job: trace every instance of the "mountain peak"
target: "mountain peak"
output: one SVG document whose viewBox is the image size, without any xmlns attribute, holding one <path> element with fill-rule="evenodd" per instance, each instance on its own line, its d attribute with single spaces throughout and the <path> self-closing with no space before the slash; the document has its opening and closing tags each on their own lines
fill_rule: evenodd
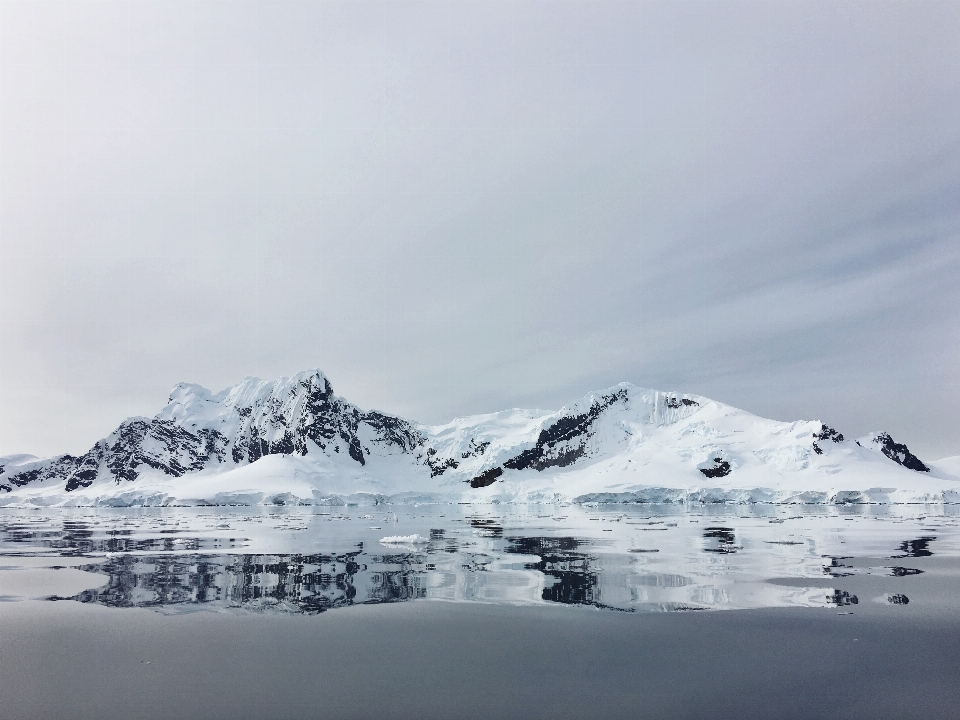
<svg viewBox="0 0 960 720">
<path fill-rule="evenodd" d="M 817 421 L 775 422 L 697 395 L 652 390 L 625 383 L 587 394 L 555 412 L 516 410 L 457 419 L 443 426 L 429 427 L 384 413 L 362 410 L 335 394 L 325 373 L 315 369 L 272 380 L 251 377 L 216 393 L 193 383 L 180 383 L 171 391 L 168 402 L 154 418 L 129 418 L 81 457 L 66 455 L 46 460 L 10 456 L 0 469 L 0 504 L 25 501 L 53 504 L 84 502 L 148 502 L 181 502 L 184 497 L 211 502 L 239 502 L 241 498 L 295 497 L 307 503 L 335 492 L 385 498 L 397 493 L 417 496 L 538 502 L 600 497 L 632 502 L 687 498 L 811 501 L 840 498 L 847 502 L 889 497 L 889 487 L 911 487 L 912 497 L 946 497 L 943 490 L 916 484 L 928 467 L 886 433 L 876 433 L 854 445 L 835 429 Z"/>
<path fill-rule="evenodd" d="M 863 447 L 879 450 L 886 457 L 904 467 L 917 472 L 929 472 L 930 468 L 909 450 L 905 444 L 897 443 L 887 432 L 874 432 L 858 440 L 857 444 Z"/>
</svg>

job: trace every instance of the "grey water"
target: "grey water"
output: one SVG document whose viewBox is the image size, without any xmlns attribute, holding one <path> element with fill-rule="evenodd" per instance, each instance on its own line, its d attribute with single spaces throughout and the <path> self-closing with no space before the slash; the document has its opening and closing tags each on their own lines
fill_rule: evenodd
<svg viewBox="0 0 960 720">
<path fill-rule="evenodd" d="M 284 717 L 604 717 L 696 717 L 718 712 L 743 717 L 958 717 L 960 656 L 960 508 L 954 506 L 770 506 L 752 505 L 631 506 L 383 505 L 363 507 L 0 509 L 0 717 L 276 717 L 280 706 Z"/>
</svg>

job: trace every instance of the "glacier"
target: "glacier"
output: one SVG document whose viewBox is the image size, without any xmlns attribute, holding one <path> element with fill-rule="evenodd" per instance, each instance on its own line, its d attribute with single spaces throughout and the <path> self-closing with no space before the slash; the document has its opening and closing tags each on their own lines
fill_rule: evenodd
<svg viewBox="0 0 960 720">
<path fill-rule="evenodd" d="M 187 382 L 175 386 L 165 407 L 154 418 L 131 417 L 84 454 L 40 459 L 25 454 L 0 457 L 0 506 L 375 505 L 441 503 L 789 503 L 816 504 L 960 503 L 960 457 L 925 463 L 883 431 L 852 440 L 820 421 L 783 422 L 766 419 L 702 396 L 646 389 L 627 383 L 590 393 L 555 412 L 519 409 L 461 418 L 434 427 L 376 411 L 364 411 L 335 394 L 330 381 L 319 369 L 269 381 L 251 378 L 218 393 Z"/>
</svg>

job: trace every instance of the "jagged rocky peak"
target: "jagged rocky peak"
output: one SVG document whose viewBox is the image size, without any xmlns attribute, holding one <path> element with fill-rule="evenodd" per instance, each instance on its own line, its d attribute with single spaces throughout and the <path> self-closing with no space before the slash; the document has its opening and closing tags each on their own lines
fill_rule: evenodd
<svg viewBox="0 0 960 720">
<path fill-rule="evenodd" d="M 889 434 L 884 432 L 873 433 L 857 441 L 859 445 L 868 447 L 872 446 L 888 458 L 908 469 L 920 472 L 929 472 L 930 468 L 925 465 L 918 457 L 911 453 L 905 444 L 895 442 Z"/>
<path fill-rule="evenodd" d="M 37 482 L 63 482 L 66 492 L 89 486 L 99 480 L 134 481 L 148 468 L 175 477 L 221 465 L 249 464 L 269 454 L 307 454 L 312 449 L 343 456 L 364 466 L 371 453 L 411 453 L 425 441 L 418 427 L 402 419 L 375 411 L 366 412 L 334 395 L 332 385 L 323 373 L 314 369 L 269 382 L 250 377 L 216 395 L 198 384 L 180 383 L 172 391 L 167 405 L 153 418 L 130 418 L 81 457 L 66 455 L 48 460 L 23 463 L 0 472 L 0 489 L 8 490 Z"/>
<path fill-rule="evenodd" d="M 812 443 L 812 447 L 816 454 L 822 455 L 824 451 L 820 443 L 831 442 L 838 444 L 843 442 L 844 438 L 843 434 L 825 424 L 821 423 L 821 431 L 813 433 L 814 439 Z"/>
<path fill-rule="evenodd" d="M 277 403 L 287 401 L 295 401 L 308 398 L 316 399 L 334 397 L 334 391 L 328 378 L 318 369 L 298 373 L 288 378 L 284 377 L 274 380 L 267 381 L 254 377 L 247 377 L 239 384 L 223 392 L 223 405 L 240 410 L 257 407 L 269 402 Z"/>
<path fill-rule="evenodd" d="M 244 417 L 249 416 L 255 409 L 271 404 L 275 407 L 286 402 L 308 397 L 333 396 L 333 390 L 329 381 L 320 370 L 302 371 L 288 378 L 284 377 L 270 381 L 248 376 L 236 385 L 215 394 L 201 385 L 190 383 L 180 383 L 171 391 L 168 404 L 157 417 L 178 421 L 190 419 L 210 419 L 210 412 L 218 416 L 226 409 L 232 409 Z"/>
<path fill-rule="evenodd" d="M 171 397 L 171 403 L 158 417 L 168 415 L 183 422 L 196 418 L 198 425 L 219 420 L 217 430 L 229 438 L 230 456 L 235 463 L 252 462 L 267 454 L 307 454 L 313 444 L 322 451 L 346 455 L 363 466 L 371 452 L 371 446 L 408 453 L 423 442 L 422 434 L 413 424 L 399 418 L 375 411 L 364 412 L 336 395 L 328 378 L 318 369 L 273 381 L 247 378 L 238 385 L 215 396 L 196 386 L 178 386 Z"/>
<path fill-rule="evenodd" d="M 207 475 L 222 475 L 246 493 L 250 483 L 263 482 L 264 492 L 302 493 L 304 485 L 328 498 L 330 482 L 369 492 L 466 492 L 469 496 L 553 498 L 586 494 L 652 482 L 674 483 L 665 487 L 712 483 L 730 493 L 740 481 L 758 489 L 768 477 L 787 478 L 777 482 L 833 483 L 827 478 L 866 477 L 874 488 L 877 475 L 912 475 L 903 469 L 926 472 L 927 466 L 884 432 L 861 439 L 859 447 L 833 428 L 818 421 L 781 422 L 764 419 L 701 396 L 651 390 L 625 383 L 589 394 L 556 412 L 517 409 L 456 419 L 444 425 L 428 427 L 381 412 L 363 410 L 336 395 L 328 378 L 317 369 L 270 381 L 250 377 L 216 394 L 197 384 L 183 383 L 173 388 L 166 405 L 153 418 L 131 417 L 80 457 L 65 455 L 44 460 L 22 456 L 0 457 L 0 496 L 11 492 L 10 503 L 29 496 L 70 503 L 149 492 L 162 498 L 201 498 L 190 487 L 222 487 L 221 479 L 208 483 Z M 270 460 L 252 471 L 229 472 L 271 455 L 295 456 L 283 461 Z"/>
<path fill-rule="evenodd" d="M 915 455 L 911 453 L 906 445 L 896 442 L 887 432 L 873 432 L 855 441 L 855 444 L 865 449 L 878 451 L 889 459 L 906 468 L 920 472 L 928 472 L 929 468 Z M 820 423 L 820 430 L 813 432 L 813 438 L 812 447 L 817 455 L 822 455 L 831 444 L 840 444 L 845 442 L 845 436 L 837 430 L 824 423 Z"/>
</svg>

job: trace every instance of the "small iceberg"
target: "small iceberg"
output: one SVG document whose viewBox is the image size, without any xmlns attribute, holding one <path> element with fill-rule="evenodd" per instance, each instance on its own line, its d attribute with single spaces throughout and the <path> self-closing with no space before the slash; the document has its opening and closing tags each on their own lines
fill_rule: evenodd
<svg viewBox="0 0 960 720">
<path fill-rule="evenodd" d="M 413 535 L 401 536 L 388 536 L 380 539 L 380 543 L 385 545 L 406 544 L 425 544 L 429 542 L 418 534 L 411 534 Z"/>
</svg>

